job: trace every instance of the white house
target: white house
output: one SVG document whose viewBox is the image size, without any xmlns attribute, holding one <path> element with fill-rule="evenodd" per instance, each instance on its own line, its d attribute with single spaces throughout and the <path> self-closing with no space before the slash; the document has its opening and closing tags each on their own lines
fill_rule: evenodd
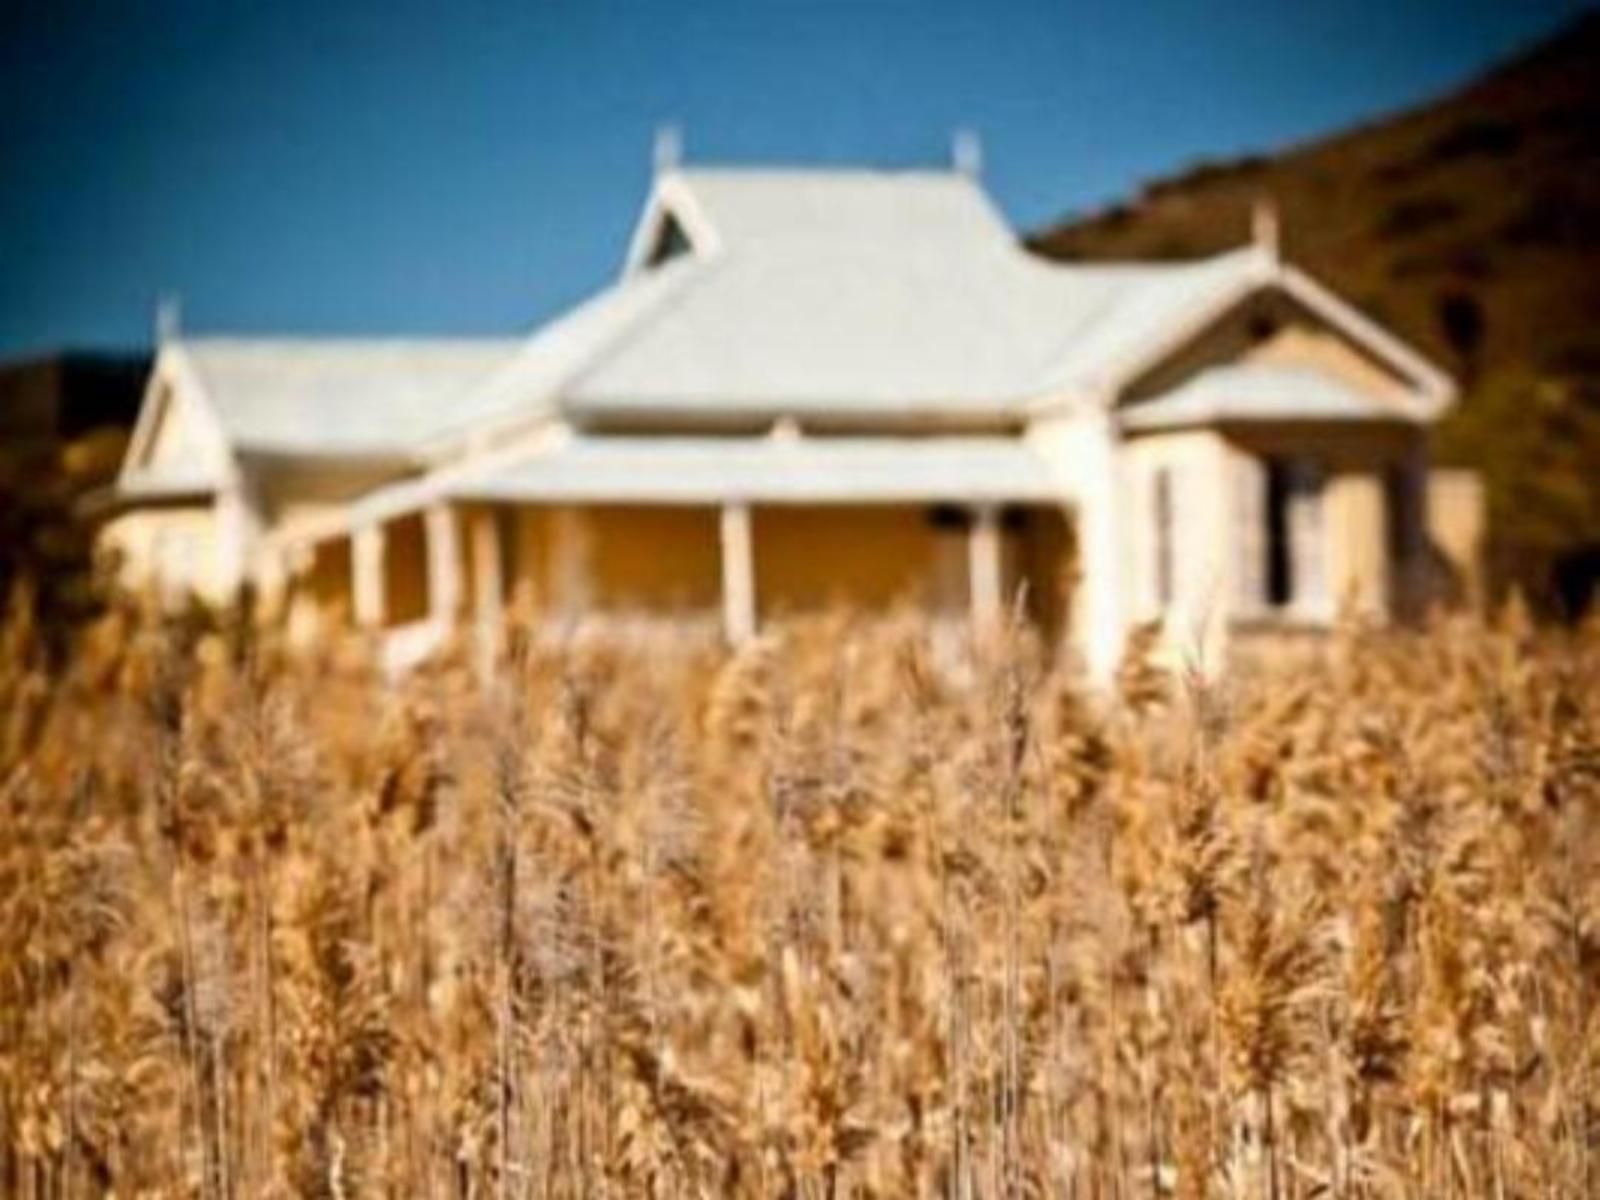
<svg viewBox="0 0 1600 1200">
<path fill-rule="evenodd" d="M 1452 381 L 1420 355 L 1279 256 L 1270 226 L 1233 252 L 1181 265 L 1052 263 L 1027 253 L 969 172 L 666 168 L 658 173 L 615 284 L 526 338 L 449 341 L 172 337 L 161 344 L 119 485 L 120 511 L 103 532 L 131 583 L 183 588 L 223 601 L 247 580 L 292 606 L 380 630 L 395 662 L 419 656 L 468 615 L 491 636 L 511 594 L 548 613 L 715 613 L 736 641 L 771 616 L 841 600 L 869 606 L 909 598 L 935 612 L 992 620 L 1022 589 L 1029 612 L 1101 678 L 1113 670 L 1132 624 L 1160 619 L 1180 652 L 1215 656 L 1229 630 L 1326 624 L 1344 603 L 1383 619 L 1414 603 L 1427 540 L 1427 430 L 1454 401 Z"/>
</svg>

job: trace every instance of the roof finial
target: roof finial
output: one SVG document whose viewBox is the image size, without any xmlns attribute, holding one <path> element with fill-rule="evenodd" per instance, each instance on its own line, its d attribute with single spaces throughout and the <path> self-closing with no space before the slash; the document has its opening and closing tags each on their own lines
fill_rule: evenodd
<svg viewBox="0 0 1600 1200">
<path fill-rule="evenodd" d="M 158 346 L 177 340 L 181 333 L 181 301 L 175 293 L 163 293 L 157 300 L 155 319 L 155 338 Z"/>
<path fill-rule="evenodd" d="M 1281 233 L 1279 212 L 1275 201 L 1269 196 L 1261 196 L 1254 201 L 1251 211 L 1251 241 L 1275 263 L 1279 260 L 1281 253 Z"/>
<path fill-rule="evenodd" d="M 981 139 L 978 133 L 970 127 L 959 127 L 953 132 L 951 141 L 952 164 L 956 171 L 975 179 L 981 175 L 983 167 L 983 149 Z"/>
<path fill-rule="evenodd" d="M 655 173 L 659 175 L 667 173 L 677 168 L 681 163 L 683 155 L 683 137 L 681 128 L 678 124 L 670 122 L 658 125 L 655 131 L 653 149 L 653 162 Z"/>
</svg>

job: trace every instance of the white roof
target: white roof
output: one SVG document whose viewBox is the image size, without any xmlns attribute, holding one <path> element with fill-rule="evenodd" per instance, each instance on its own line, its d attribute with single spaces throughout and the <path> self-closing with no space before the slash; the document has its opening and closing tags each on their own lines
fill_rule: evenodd
<svg viewBox="0 0 1600 1200">
<path fill-rule="evenodd" d="M 448 490 L 457 498 L 488 501 L 643 502 L 692 504 L 746 501 L 771 504 L 842 502 L 992 502 L 1059 499 L 1062 491 L 1039 456 L 1019 440 L 998 437 L 904 438 L 861 438 L 577 437 L 558 449 L 489 476 L 455 481 Z"/>
<path fill-rule="evenodd" d="M 655 184 L 620 282 L 526 338 L 443 341 L 190 338 L 172 345 L 232 448 L 253 453 L 438 462 L 472 440 L 511 425 L 561 417 L 580 427 L 614 420 L 834 418 L 889 428 L 905 418 L 955 425 L 1016 421 L 1063 399 L 1109 399 L 1121 382 L 1255 288 L 1275 282 L 1330 306 L 1311 285 L 1255 247 L 1186 265 L 1079 265 L 1045 261 L 1022 249 L 976 181 L 957 172 L 694 170 L 667 171 Z M 692 251 L 653 266 L 648 255 L 666 221 L 676 221 Z"/>
<path fill-rule="evenodd" d="M 835 503 L 986 503 L 1063 502 L 1064 490 L 1043 459 L 1021 439 L 1000 437 L 841 437 L 784 439 L 775 437 L 579 436 L 499 466 L 438 472 L 384 486 L 366 495 L 330 525 L 341 528 L 387 519 L 444 498 L 489 503 L 522 503 L 708 505 L 742 502 L 773 505 Z M 304 533 L 314 540 L 322 527 L 314 523 Z"/>
<path fill-rule="evenodd" d="M 1122 427 L 1132 430 L 1148 430 L 1221 422 L 1282 421 L 1414 421 L 1414 415 L 1347 384 L 1325 371 L 1264 363 L 1213 367 L 1194 375 L 1169 392 L 1129 405 L 1119 414 Z"/>
<path fill-rule="evenodd" d="M 686 258 L 639 277 L 627 279 L 604 290 L 529 336 L 460 402 L 444 413 L 422 441 L 444 444 L 510 422 L 518 422 L 551 414 L 572 377 L 603 354 L 690 280 L 699 264 Z"/>
<path fill-rule="evenodd" d="M 182 339 L 178 348 L 229 442 L 237 449 L 254 452 L 318 456 L 403 455 L 443 425 L 470 414 L 475 389 L 523 346 L 519 339 L 445 340 L 255 339 L 209 338 Z"/>
<path fill-rule="evenodd" d="M 666 208 L 685 217 L 686 232 L 710 234 L 720 249 L 742 250 L 770 245 L 775 241 L 834 245 L 848 241 L 935 254 L 977 244 L 1011 243 L 1014 237 L 1000 213 L 970 175 L 944 170 L 896 170 L 783 168 L 696 167 L 670 170 L 657 179 L 654 198 Z"/>
<path fill-rule="evenodd" d="M 1089 384 L 1114 350 L 1142 340 L 1195 306 L 1212 303 L 1255 279 L 1260 257 L 1252 250 L 1187 265 L 1078 266 L 1045 261 L 1022 249 L 974 180 L 954 173 L 694 171 L 675 172 L 660 182 L 635 247 L 649 246 L 652 222 L 678 220 L 698 249 L 692 277 L 611 350 L 574 379 L 561 398 L 567 411 L 580 418 L 677 412 L 707 415 L 1004 418 L 1024 416 L 1041 397 Z M 636 256 L 629 279 L 648 277 Z"/>
</svg>

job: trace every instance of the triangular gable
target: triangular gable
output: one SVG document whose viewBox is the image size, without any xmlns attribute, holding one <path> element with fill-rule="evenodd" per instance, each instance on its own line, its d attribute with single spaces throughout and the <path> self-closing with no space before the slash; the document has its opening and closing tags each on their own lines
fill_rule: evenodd
<svg viewBox="0 0 1600 1200">
<path fill-rule="evenodd" d="M 623 272 L 624 276 L 650 269 L 686 253 L 708 254 L 720 247 L 720 240 L 706 213 L 681 175 L 669 173 L 657 178 L 631 240 Z"/>
<path fill-rule="evenodd" d="M 1430 419 L 1439 416 L 1454 403 L 1458 390 L 1451 376 L 1420 352 L 1386 329 L 1310 275 L 1288 264 L 1279 264 L 1278 283 L 1286 293 L 1344 333 L 1352 340 L 1415 381 L 1427 401 Z"/>
<path fill-rule="evenodd" d="M 653 268 L 681 255 L 692 252 L 692 243 L 677 218 L 669 212 L 658 225 L 653 243 L 645 261 L 646 266 Z"/>
<path fill-rule="evenodd" d="M 1122 403 L 1165 389 L 1191 373 L 1246 353 L 1229 353 L 1227 334 L 1254 313 L 1275 310 L 1294 314 L 1294 321 L 1323 332 L 1330 348 L 1324 352 L 1329 370 L 1341 371 L 1350 364 L 1345 376 L 1392 400 L 1405 418 L 1426 421 L 1437 419 L 1454 401 L 1455 387 L 1448 375 L 1304 272 L 1266 259 L 1229 288 L 1201 297 L 1193 309 L 1122 363 L 1112 379 L 1114 392 Z M 1353 369 L 1356 362 L 1366 365 L 1366 372 Z"/>
<path fill-rule="evenodd" d="M 121 482 L 171 480 L 189 486 L 200 484 L 219 485 L 233 473 L 233 458 L 221 426 L 177 346 L 166 346 L 160 351 L 141 400 L 141 405 L 120 474 Z"/>
</svg>

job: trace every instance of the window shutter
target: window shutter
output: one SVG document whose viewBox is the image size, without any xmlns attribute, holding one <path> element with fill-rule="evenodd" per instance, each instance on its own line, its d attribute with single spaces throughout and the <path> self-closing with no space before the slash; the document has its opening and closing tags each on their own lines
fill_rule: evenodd
<svg viewBox="0 0 1600 1200">
<path fill-rule="evenodd" d="M 1308 459 L 1295 459 L 1291 465 L 1291 493 L 1289 523 L 1293 586 L 1292 606 L 1302 614 L 1317 616 L 1327 615 L 1329 611 L 1326 570 L 1326 543 L 1323 508 L 1324 474 L 1320 464 Z"/>
<path fill-rule="evenodd" d="M 1267 474 L 1263 461 L 1251 455 L 1237 453 L 1232 456 L 1234 511 L 1232 544 L 1234 556 L 1234 607 L 1237 612 L 1246 615 L 1258 614 L 1266 605 L 1266 508 Z"/>
<path fill-rule="evenodd" d="M 1162 467 L 1157 470 L 1154 477 L 1155 555 L 1154 571 L 1157 606 L 1164 612 L 1173 604 L 1177 590 L 1177 584 L 1174 503 L 1174 468 Z"/>
</svg>

